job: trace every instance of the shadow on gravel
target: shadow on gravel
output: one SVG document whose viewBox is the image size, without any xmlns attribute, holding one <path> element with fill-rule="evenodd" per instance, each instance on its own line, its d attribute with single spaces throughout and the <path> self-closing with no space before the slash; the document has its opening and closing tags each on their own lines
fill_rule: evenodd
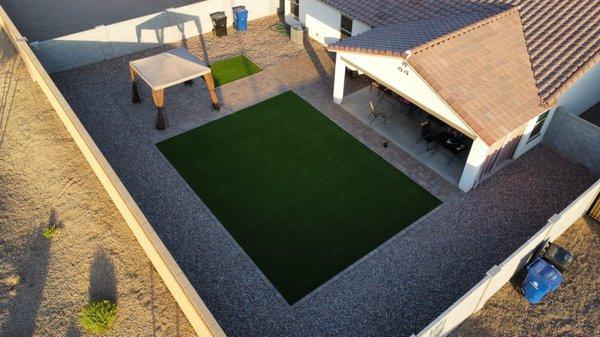
<svg viewBox="0 0 600 337">
<path fill-rule="evenodd" d="M 111 259 L 103 249 L 96 252 L 96 253 L 91 266 L 90 277 L 90 282 L 89 293 L 91 302 L 106 299 L 115 302 L 117 301 L 117 280 L 116 280 L 114 264 Z"/>
<path fill-rule="evenodd" d="M 65 335 L 65 337 L 79 337 L 83 336 L 83 335 L 80 329 L 79 329 L 77 321 L 72 321 Z"/>
<path fill-rule="evenodd" d="M 316 51 L 310 42 L 310 38 L 305 37 L 303 44 L 305 49 L 309 56 L 311 61 L 321 80 L 326 80 L 331 79 L 325 68 L 318 55 Z M 333 54 L 327 52 L 327 55 L 331 58 Z"/>
<path fill-rule="evenodd" d="M 33 334 L 36 320 L 43 296 L 43 292 L 47 277 L 50 253 L 51 240 L 46 239 L 42 234 L 45 229 L 57 219 L 55 210 L 51 210 L 48 222 L 44 222 L 36 226 L 31 233 L 29 238 L 22 248 L 26 251 L 21 257 L 21 261 L 16 261 L 18 273 L 20 277 L 20 283 L 15 286 L 15 294 L 12 298 L 7 306 L 9 313 L 3 323 L 2 332 L 2 336 L 30 336 Z"/>
</svg>

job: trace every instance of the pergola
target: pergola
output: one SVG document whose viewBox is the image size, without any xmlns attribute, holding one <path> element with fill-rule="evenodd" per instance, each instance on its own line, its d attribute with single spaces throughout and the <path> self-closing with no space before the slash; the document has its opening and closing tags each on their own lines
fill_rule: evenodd
<svg viewBox="0 0 600 337">
<path fill-rule="evenodd" d="M 220 106 L 210 68 L 203 64 L 202 61 L 192 54 L 185 48 L 180 47 L 160 54 L 129 62 L 130 64 L 130 75 L 132 83 L 132 103 L 141 103 L 141 98 L 139 90 L 138 77 L 144 80 L 151 87 L 153 100 L 157 108 L 156 128 L 160 130 L 166 129 L 168 124 L 164 107 L 164 92 L 165 88 L 173 86 L 177 84 L 184 83 L 191 86 L 193 78 L 203 77 L 210 93 L 211 102 L 214 109 L 219 110 Z"/>
</svg>

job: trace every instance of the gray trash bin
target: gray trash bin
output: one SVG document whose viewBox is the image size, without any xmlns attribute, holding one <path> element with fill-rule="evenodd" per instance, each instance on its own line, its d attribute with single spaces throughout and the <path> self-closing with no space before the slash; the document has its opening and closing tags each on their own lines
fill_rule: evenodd
<svg viewBox="0 0 600 337">
<path fill-rule="evenodd" d="M 303 45 L 306 32 L 306 29 L 301 25 L 297 25 L 291 28 L 291 40 L 296 43 L 301 44 Z"/>
</svg>

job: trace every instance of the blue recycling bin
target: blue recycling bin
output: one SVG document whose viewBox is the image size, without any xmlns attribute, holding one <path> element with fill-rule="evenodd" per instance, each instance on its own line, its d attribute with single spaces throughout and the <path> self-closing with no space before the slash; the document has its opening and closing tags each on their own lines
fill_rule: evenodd
<svg viewBox="0 0 600 337">
<path fill-rule="evenodd" d="M 527 266 L 527 275 L 522 284 L 522 289 L 524 297 L 532 304 L 537 304 L 549 293 L 557 290 L 564 279 L 563 275 L 551 264 L 540 257 L 537 257 L 532 263 Z"/>
<path fill-rule="evenodd" d="M 248 11 L 248 10 L 241 6 L 239 7 L 234 8 L 233 13 L 234 11 L 234 24 L 237 31 L 247 31 Z"/>
</svg>

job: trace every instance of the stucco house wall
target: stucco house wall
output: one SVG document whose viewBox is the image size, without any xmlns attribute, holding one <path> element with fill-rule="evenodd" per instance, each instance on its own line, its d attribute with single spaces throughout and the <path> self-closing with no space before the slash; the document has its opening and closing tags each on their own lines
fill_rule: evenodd
<svg viewBox="0 0 600 337">
<path fill-rule="evenodd" d="M 299 18 L 297 19 L 291 15 L 290 4 L 290 0 L 285 0 L 285 18 L 287 23 L 291 25 L 301 24 L 307 28 L 309 36 L 320 43 L 326 45 L 333 43 L 339 40 L 341 36 L 340 31 L 342 13 L 336 9 L 318 0 L 300 0 Z M 371 29 L 370 26 L 358 20 L 353 19 L 352 35 L 356 35 Z"/>
<path fill-rule="evenodd" d="M 600 62 L 598 62 L 566 92 L 558 99 L 558 105 L 566 110 L 573 115 L 578 116 L 598 102 L 600 102 Z"/>
</svg>

